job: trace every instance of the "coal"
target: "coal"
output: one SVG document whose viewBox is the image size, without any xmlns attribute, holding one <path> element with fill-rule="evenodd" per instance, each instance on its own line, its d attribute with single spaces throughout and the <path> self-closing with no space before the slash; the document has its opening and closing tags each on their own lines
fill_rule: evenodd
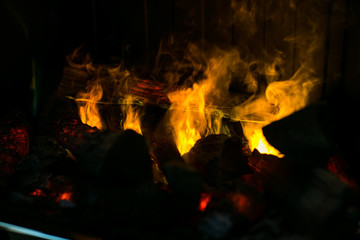
<svg viewBox="0 0 360 240">
<path fill-rule="evenodd" d="M 15 171 L 12 175 L 9 183 L 14 190 L 25 192 L 32 192 L 39 189 L 54 193 L 60 193 L 68 191 L 76 181 L 79 173 L 78 167 L 75 161 L 66 149 L 65 149 L 58 144 L 55 139 L 47 136 L 38 136 L 34 138 L 31 146 L 29 155 L 27 156 L 16 165 Z"/>
<path fill-rule="evenodd" d="M 116 140 L 112 144 L 103 159 L 101 173 L 102 177 L 110 181 L 114 181 L 120 184 L 126 181 L 152 181 L 152 161 L 150 157 L 147 145 L 144 137 L 132 130 L 125 130 L 123 133 L 116 135 Z"/>
<path fill-rule="evenodd" d="M 203 183 L 201 178 L 198 172 L 194 169 L 188 165 L 177 162 L 170 162 L 165 165 L 164 171 L 168 184 L 168 186 L 171 190 L 175 200 L 177 207 L 186 211 L 196 211 L 199 205 L 201 193 L 203 190 Z"/>
<path fill-rule="evenodd" d="M 263 180 L 268 182 L 264 185 L 264 189 L 269 205 L 281 212 L 291 229 L 302 234 L 311 236 L 315 238 L 327 236 L 327 239 L 338 239 L 347 234 L 353 234 L 356 230 L 356 223 L 359 216 L 359 207 L 357 203 L 357 197 L 351 189 L 336 176 L 326 170 L 319 168 L 308 169 L 304 168 L 297 168 L 292 166 L 286 169 L 286 174 L 281 170 L 276 170 L 268 175 L 269 176 Z"/>
<path fill-rule="evenodd" d="M 263 128 L 264 135 L 270 144 L 291 159 L 301 164 L 316 166 L 326 166 L 327 162 L 335 147 L 336 139 L 336 123 L 333 121 L 334 117 L 332 111 L 328 105 L 324 103 L 316 103 L 296 112 L 291 115 L 273 123 Z"/>
<path fill-rule="evenodd" d="M 199 224 L 199 231 L 201 232 L 204 239 L 221 239 L 225 237 L 233 226 L 234 224 L 233 216 L 231 214 L 222 212 L 213 212 L 208 214 L 203 218 Z"/>
<path fill-rule="evenodd" d="M 251 171 L 248 165 L 248 158 L 245 154 L 246 144 L 244 144 L 243 139 L 239 137 L 229 137 L 225 135 L 210 135 L 197 141 L 193 148 L 183 156 L 187 163 L 194 167 L 201 175 L 204 180 L 204 182 L 211 186 L 218 188 L 223 188 L 227 185 L 233 185 L 234 181 L 237 181 L 241 175 L 252 172 Z"/>
<path fill-rule="evenodd" d="M 246 143 L 245 143 L 243 138 L 236 137 L 232 137 L 225 140 L 221 153 L 220 162 L 222 168 L 240 175 L 245 173 L 249 173 L 250 171 L 248 164 L 248 156 L 244 154 L 246 154 L 247 148 Z"/>
</svg>

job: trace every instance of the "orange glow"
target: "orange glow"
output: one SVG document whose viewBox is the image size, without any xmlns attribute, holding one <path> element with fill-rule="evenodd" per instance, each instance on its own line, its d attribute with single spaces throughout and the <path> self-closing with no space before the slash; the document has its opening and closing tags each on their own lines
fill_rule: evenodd
<svg viewBox="0 0 360 240">
<path fill-rule="evenodd" d="M 210 194 L 202 193 L 201 196 L 200 200 L 199 209 L 201 211 L 205 211 L 206 208 L 211 199 L 211 195 Z"/>
<path fill-rule="evenodd" d="M 232 200 L 233 205 L 239 213 L 243 214 L 247 216 L 251 216 L 255 213 L 253 213 L 252 204 L 253 203 L 251 199 L 245 195 L 241 194 L 242 193 L 238 193 L 231 196 L 230 195 L 231 202 Z"/>
<path fill-rule="evenodd" d="M 36 189 L 35 191 L 30 193 L 31 196 L 45 196 L 45 195 L 42 191 L 41 189 Z"/>
<path fill-rule="evenodd" d="M 234 205 L 239 212 L 242 213 L 246 212 L 249 209 L 251 202 L 247 196 L 241 194 L 237 194 L 232 197 L 232 202 L 233 200 Z"/>
<path fill-rule="evenodd" d="M 57 201 L 65 200 L 69 201 L 72 200 L 72 195 L 74 195 L 70 192 L 66 192 L 59 194 L 59 196 L 57 197 Z"/>
<path fill-rule="evenodd" d="M 128 95 L 125 100 L 125 102 L 122 108 L 123 114 L 125 114 L 125 119 L 123 122 L 123 126 L 124 130 L 129 129 L 133 130 L 136 132 L 140 134 L 142 134 L 140 122 L 140 114 L 132 105 L 133 101 L 133 97 L 130 95 Z"/>
<path fill-rule="evenodd" d="M 103 91 L 101 86 L 100 84 L 95 82 L 90 87 L 89 91 L 87 92 L 80 92 L 77 96 L 79 111 L 80 118 L 83 123 L 88 125 L 92 127 L 95 127 L 99 129 L 102 129 L 102 124 L 100 114 L 97 106 L 97 102 L 100 101 L 103 95 Z"/>
</svg>

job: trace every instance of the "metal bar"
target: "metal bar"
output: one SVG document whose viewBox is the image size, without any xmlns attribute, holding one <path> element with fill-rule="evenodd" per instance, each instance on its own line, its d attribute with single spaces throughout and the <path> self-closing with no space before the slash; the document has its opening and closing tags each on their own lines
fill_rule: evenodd
<svg viewBox="0 0 360 240">
<path fill-rule="evenodd" d="M 245 119 L 235 118 L 224 112 L 231 110 L 231 108 L 223 108 L 215 106 L 207 106 L 206 113 L 210 113 L 215 114 L 224 118 L 230 119 L 235 121 L 246 122 L 256 123 L 263 124 L 268 124 L 269 122 L 257 120 L 249 119 Z M 66 98 L 73 100 L 77 102 L 90 102 L 103 105 L 131 105 L 144 106 L 144 102 L 140 101 L 134 101 L 130 102 L 130 103 L 124 100 L 122 102 L 119 98 L 118 102 L 100 102 L 87 99 L 83 99 L 75 98 L 71 96 L 66 96 Z M 176 110 L 181 109 L 179 108 L 172 108 L 170 109 L 171 105 L 159 104 L 158 106 L 164 109 Z M 198 113 L 200 112 L 194 107 L 191 109 L 191 112 Z"/>
<path fill-rule="evenodd" d="M 43 239 L 54 240 L 68 240 L 70 239 L 55 236 L 53 235 L 48 234 L 35 230 L 19 226 L 3 222 L 0 222 L 0 228 L 10 232 L 21 234 L 23 235 L 35 237 Z"/>
</svg>

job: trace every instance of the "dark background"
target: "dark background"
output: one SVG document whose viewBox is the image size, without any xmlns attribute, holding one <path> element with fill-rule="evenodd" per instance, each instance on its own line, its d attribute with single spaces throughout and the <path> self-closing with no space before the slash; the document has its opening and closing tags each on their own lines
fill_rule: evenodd
<svg viewBox="0 0 360 240">
<path fill-rule="evenodd" d="M 4 115 L 19 107 L 31 118 L 37 116 L 60 82 L 66 56 L 80 46 L 90 52 L 95 62 L 105 63 L 113 57 L 125 60 L 129 65 L 136 64 L 148 67 L 157 51 L 161 39 L 165 39 L 171 34 L 178 40 L 178 46 L 187 41 L 205 41 L 223 45 L 242 46 L 247 40 L 249 49 L 256 53 L 257 48 L 266 48 L 269 52 L 276 47 L 283 51 L 291 62 L 288 72 L 290 76 L 296 67 L 297 45 L 281 49 L 283 37 L 291 31 L 295 33 L 301 24 L 301 17 L 295 8 L 288 8 L 285 21 L 294 22 L 289 29 L 279 29 L 276 35 L 273 31 L 282 26 L 282 22 L 269 21 L 272 9 L 278 6 L 263 0 L 253 1 L 260 10 L 256 20 L 258 27 L 255 39 L 249 38 L 235 22 L 231 22 L 235 17 L 233 10 L 229 8 L 231 1 L 211 0 L 143 0 L 121 1 L 104 0 L 54 1 L 36 0 L 32 1 L 14 0 L 2 0 L 0 4 L 1 54 L 0 70 L 1 74 L 1 97 L 0 101 L 1 115 Z M 326 40 L 324 46 L 322 60 L 324 84 L 323 89 L 323 96 L 338 94 L 357 102 L 360 89 L 360 63 L 359 59 L 360 53 L 359 42 L 360 26 L 356 16 L 360 13 L 359 3 L 355 0 L 341 1 L 320 0 L 325 4 L 324 11 L 328 16 L 324 25 Z M 292 3 L 297 4 L 298 0 L 283 0 L 284 6 Z M 340 15 L 347 19 L 339 24 L 336 20 Z"/>
</svg>

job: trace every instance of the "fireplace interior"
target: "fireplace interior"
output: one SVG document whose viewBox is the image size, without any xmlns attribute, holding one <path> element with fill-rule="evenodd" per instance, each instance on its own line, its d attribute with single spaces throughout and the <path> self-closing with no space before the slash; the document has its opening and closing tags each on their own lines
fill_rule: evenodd
<svg viewBox="0 0 360 240">
<path fill-rule="evenodd" d="M 67 1 L 41 1 L 3 0 L 0 4 L 2 39 L 2 85 L 0 127 L 0 239 L 229 239 L 233 240 L 298 239 L 360 239 L 360 160 L 356 153 L 360 143 L 358 118 L 360 83 L 359 61 L 360 55 L 360 4 L 354 0 L 217 0 Z"/>
</svg>

